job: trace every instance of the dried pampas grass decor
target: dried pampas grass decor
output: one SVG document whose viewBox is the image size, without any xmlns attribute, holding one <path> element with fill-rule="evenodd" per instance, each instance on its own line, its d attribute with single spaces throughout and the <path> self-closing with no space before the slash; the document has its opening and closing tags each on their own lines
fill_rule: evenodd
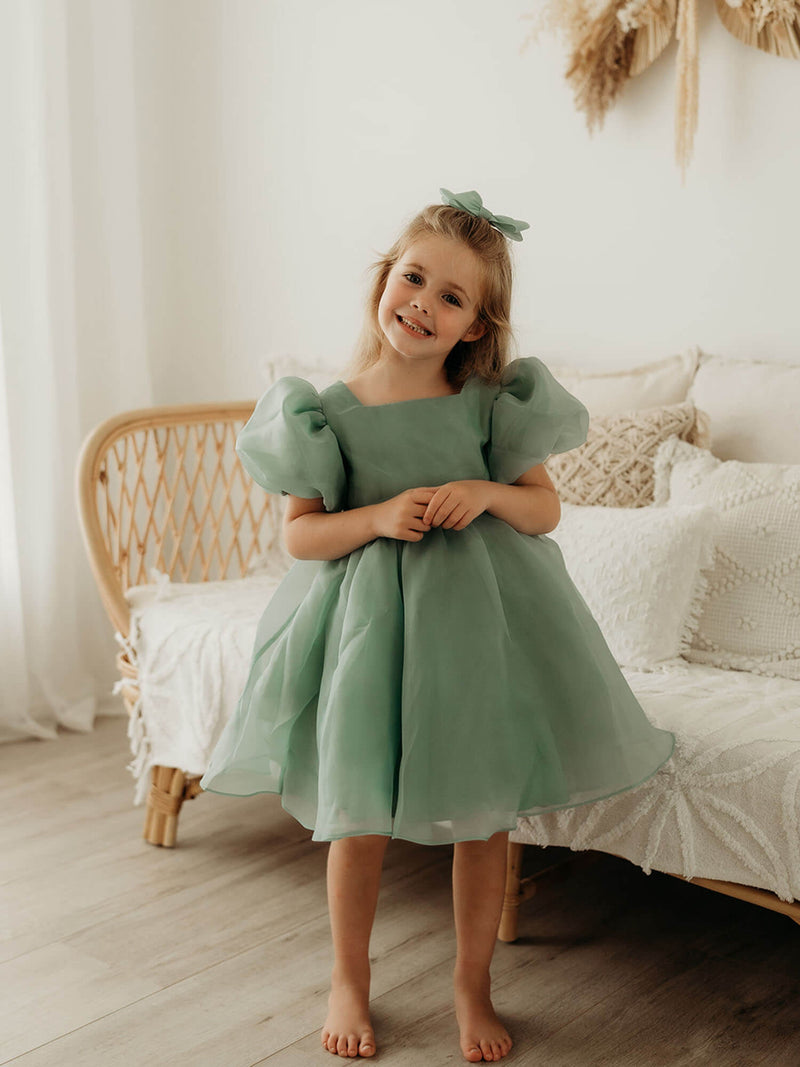
<svg viewBox="0 0 800 1067">
<path fill-rule="evenodd" d="M 685 184 L 687 166 L 691 159 L 698 114 L 698 73 L 697 0 L 545 0 L 540 12 L 522 16 L 536 21 L 519 50 L 523 51 L 544 29 L 565 35 L 571 54 L 565 76 L 573 90 L 576 107 L 585 112 L 589 135 L 603 126 L 605 116 L 629 79 L 647 69 L 668 45 L 674 29 L 678 41 L 675 130 L 675 154 Z M 741 41 L 777 56 L 800 59 L 800 0 L 714 0 L 722 24 Z"/>
</svg>

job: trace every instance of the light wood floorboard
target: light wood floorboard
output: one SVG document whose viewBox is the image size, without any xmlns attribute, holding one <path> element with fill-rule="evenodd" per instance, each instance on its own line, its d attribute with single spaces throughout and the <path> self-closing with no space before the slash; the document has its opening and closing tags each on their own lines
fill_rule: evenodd
<svg viewBox="0 0 800 1067">
<path fill-rule="evenodd" d="M 0 911 L 3 917 L 0 944 L 0 1063 L 24 1067 L 287 1067 L 338 1062 L 320 1043 L 332 960 L 325 885 L 327 843 L 316 843 L 271 794 L 237 799 L 207 793 L 183 805 L 176 849 L 155 848 L 141 840 L 144 807 L 133 808 L 125 718 L 102 716 L 90 735 L 61 730 L 57 742 L 27 741 L 0 746 Z M 497 944 L 492 968 L 494 1005 L 516 1043 L 504 1064 L 558 1067 L 731 1067 L 800 1065 L 800 928 L 785 917 L 601 854 L 527 847 L 525 873 L 557 856 L 579 861 L 570 877 L 545 883 L 522 909 L 518 942 Z M 452 972 L 455 954 L 451 890 L 452 846 L 426 846 L 395 839 L 387 849 L 371 951 L 373 1020 L 379 1051 L 372 1061 L 398 1067 L 463 1063 L 452 1002 Z"/>
</svg>

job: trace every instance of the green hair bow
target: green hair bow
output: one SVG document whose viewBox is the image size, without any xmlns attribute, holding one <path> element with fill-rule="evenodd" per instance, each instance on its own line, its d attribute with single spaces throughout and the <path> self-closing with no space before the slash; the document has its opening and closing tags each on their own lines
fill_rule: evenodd
<svg viewBox="0 0 800 1067">
<path fill-rule="evenodd" d="M 529 223 L 506 216 L 493 214 L 483 205 L 481 196 L 474 190 L 455 194 L 444 188 L 439 188 L 444 203 L 454 208 L 466 211 L 474 216 L 486 219 L 489 223 L 510 239 L 517 241 L 522 241 L 521 231 L 530 228 Z"/>
</svg>

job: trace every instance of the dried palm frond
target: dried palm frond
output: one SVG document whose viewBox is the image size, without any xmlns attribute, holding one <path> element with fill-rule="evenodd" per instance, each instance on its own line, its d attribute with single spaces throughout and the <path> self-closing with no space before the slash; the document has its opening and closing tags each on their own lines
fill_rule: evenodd
<svg viewBox="0 0 800 1067">
<path fill-rule="evenodd" d="M 634 36 L 633 55 L 630 71 L 632 77 L 648 68 L 670 42 L 675 27 L 677 0 L 630 0 L 617 11 L 617 17 L 624 30 L 635 30 Z"/>
<path fill-rule="evenodd" d="M 735 3 L 728 0 L 716 0 L 716 8 L 721 21 L 728 31 L 745 43 L 777 56 L 800 59 L 800 3 L 796 0 L 739 0 Z"/>
</svg>

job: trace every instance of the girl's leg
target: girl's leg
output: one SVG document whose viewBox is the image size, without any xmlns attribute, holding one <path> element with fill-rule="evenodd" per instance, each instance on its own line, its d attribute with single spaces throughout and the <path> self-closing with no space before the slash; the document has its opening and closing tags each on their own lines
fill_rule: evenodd
<svg viewBox="0 0 800 1067">
<path fill-rule="evenodd" d="M 330 843 L 327 866 L 327 888 L 334 957 L 328 1015 L 321 1035 L 323 1046 L 331 1052 L 350 1057 L 374 1055 L 376 1050 L 374 1033 L 369 1014 L 370 965 L 369 960 L 369 941 L 376 909 L 384 854 L 389 838 L 385 835 L 360 835 L 335 840 Z"/>
<path fill-rule="evenodd" d="M 496 943 L 502 909 L 506 872 L 506 857 L 508 830 L 496 833 L 487 841 L 458 841 L 454 846 L 453 871 L 453 897 L 457 944 L 457 956 L 454 974 L 455 1007 L 461 1035 L 460 1044 L 465 1058 L 470 1062 L 500 1060 L 512 1046 L 511 1038 L 495 1014 L 490 997 L 490 965 Z"/>
</svg>

